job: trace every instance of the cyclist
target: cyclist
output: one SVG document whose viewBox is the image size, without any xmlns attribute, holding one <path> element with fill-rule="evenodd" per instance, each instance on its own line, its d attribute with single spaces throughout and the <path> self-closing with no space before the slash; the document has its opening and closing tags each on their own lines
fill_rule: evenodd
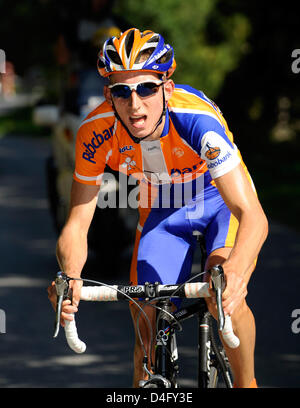
<svg viewBox="0 0 300 408">
<path fill-rule="evenodd" d="M 233 370 L 236 387 L 256 387 L 254 366 L 255 324 L 254 318 L 246 302 L 247 286 L 261 247 L 267 236 L 268 224 L 248 172 L 221 111 L 204 93 L 186 85 L 175 85 L 170 78 L 176 67 L 173 48 L 164 42 L 163 36 L 148 30 L 143 32 L 133 28 L 106 41 L 99 56 L 98 67 L 101 76 L 109 79 L 105 91 L 106 101 L 88 115 L 79 128 L 76 143 L 76 159 L 69 217 L 58 240 L 57 255 L 60 266 L 64 272 L 73 277 L 79 277 L 87 257 L 87 233 L 95 208 L 105 164 L 139 180 L 139 210 L 140 214 L 131 268 L 131 280 L 133 284 L 148 282 L 175 283 L 185 281 L 191 273 L 192 256 L 196 241 L 193 231 L 197 230 L 205 234 L 208 257 L 206 269 L 220 263 L 223 267 L 227 284 L 222 300 L 225 313 L 231 314 L 234 331 L 240 339 L 240 347 L 231 350 L 224 345 Z M 134 353 L 134 387 L 138 386 L 138 381 L 144 377 L 142 366 L 143 351 L 137 338 Z M 77 311 L 81 284 L 73 280 L 73 303 L 65 300 L 62 317 L 71 320 L 69 314 Z M 140 322 L 144 342 L 149 342 L 147 325 Z M 215 300 L 207 300 L 209 310 L 216 316 Z M 148 306 L 146 310 L 151 321 L 154 322 L 154 310 Z M 136 306 L 130 305 L 134 323 L 138 312 Z M 49 296 L 54 304 L 53 285 L 49 290 Z"/>
</svg>

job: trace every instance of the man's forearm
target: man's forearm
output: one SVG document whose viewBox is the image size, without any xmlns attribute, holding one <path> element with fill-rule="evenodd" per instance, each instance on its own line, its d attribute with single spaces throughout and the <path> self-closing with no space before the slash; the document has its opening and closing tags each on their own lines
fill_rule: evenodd
<svg viewBox="0 0 300 408">
<path fill-rule="evenodd" d="M 56 249 L 56 253 L 57 259 L 61 269 L 69 276 L 74 277 L 80 277 L 82 270 L 87 259 L 87 239 L 86 235 L 65 226 L 58 240 Z"/>
</svg>

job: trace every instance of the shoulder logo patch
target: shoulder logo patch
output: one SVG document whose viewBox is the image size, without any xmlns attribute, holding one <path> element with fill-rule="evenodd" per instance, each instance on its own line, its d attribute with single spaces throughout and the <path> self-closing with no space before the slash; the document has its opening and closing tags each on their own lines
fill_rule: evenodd
<svg viewBox="0 0 300 408">
<path fill-rule="evenodd" d="M 217 146 L 213 147 L 208 144 L 210 143 L 206 143 L 206 147 L 209 149 L 205 152 L 205 155 L 209 160 L 213 160 L 219 156 L 221 151 L 220 147 Z"/>
</svg>

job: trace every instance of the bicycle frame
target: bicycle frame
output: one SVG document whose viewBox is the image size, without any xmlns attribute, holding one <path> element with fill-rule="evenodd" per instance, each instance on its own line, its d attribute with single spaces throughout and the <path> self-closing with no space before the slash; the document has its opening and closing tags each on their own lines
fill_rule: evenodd
<svg viewBox="0 0 300 408">
<path fill-rule="evenodd" d="M 155 358 L 155 372 L 160 374 L 165 378 L 169 379 L 171 385 L 175 387 L 177 386 L 176 379 L 178 372 L 178 368 L 177 361 L 178 355 L 174 355 L 172 340 L 174 340 L 175 332 L 172 322 L 169 315 L 172 310 L 172 303 L 168 300 L 162 300 L 158 302 L 158 306 L 161 310 L 157 312 L 157 328 Z"/>
</svg>

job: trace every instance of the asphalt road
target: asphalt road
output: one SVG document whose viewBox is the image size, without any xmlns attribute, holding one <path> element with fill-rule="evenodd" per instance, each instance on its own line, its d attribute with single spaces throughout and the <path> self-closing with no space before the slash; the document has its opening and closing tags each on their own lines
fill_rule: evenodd
<svg viewBox="0 0 300 408">
<path fill-rule="evenodd" d="M 56 237 L 48 208 L 44 168 L 50 149 L 48 140 L 14 137 L 7 137 L 0 140 L 0 243 L 1 261 L 0 284 L 0 318 L 5 313 L 5 328 L 0 336 L 0 388 L 18 387 L 34 388 L 41 387 L 131 387 L 132 371 L 133 329 L 127 305 L 123 303 L 103 303 L 99 304 L 81 303 L 77 318 L 78 331 L 87 343 L 87 352 L 82 355 L 76 355 L 67 348 L 62 330 L 57 339 L 52 339 L 54 315 L 47 298 L 46 288 L 58 269 L 55 257 L 55 247 Z M 300 334 L 296 333 L 300 327 L 292 316 L 293 311 L 300 309 L 300 236 L 291 230 L 271 221 L 269 237 L 263 248 L 257 267 L 249 287 L 248 301 L 255 315 L 257 324 L 256 375 L 259 385 L 263 387 L 300 387 Z M 184 333 L 178 336 L 181 367 L 182 387 L 195 387 L 196 335 L 193 321 L 186 321 Z M 109 282 L 127 281 L 127 271 L 120 272 L 105 281 Z M 102 272 L 99 267 L 99 279 Z"/>
</svg>

